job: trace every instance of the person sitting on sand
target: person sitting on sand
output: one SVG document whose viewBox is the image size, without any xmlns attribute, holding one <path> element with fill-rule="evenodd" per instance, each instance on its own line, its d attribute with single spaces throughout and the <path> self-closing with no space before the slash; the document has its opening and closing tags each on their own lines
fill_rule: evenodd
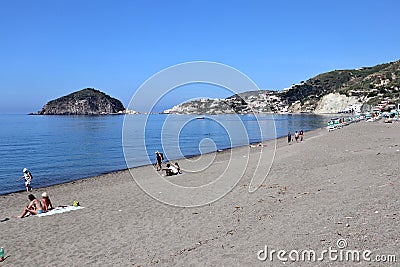
<svg viewBox="0 0 400 267">
<path fill-rule="evenodd" d="M 175 163 L 175 167 L 180 175 L 181 173 L 182 175 L 181 169 L 178 163 L 176 161 Z"/>
<path fill-rule="evenodd" d="M 29 214 L 32 215 L 42 214 L 43 213 L 43 209 L 40 201 L 36 199 L 36 198 L 33 194 L 29 194 L 28 197 L 28 198 L 30 201 L 29 205 L 26 206 L 20 216 L 18 216 L 18 218 L 22 218 Z"/>
<path fill-rule="evenodd" d="M 170 176 L 177 175 L 179 173 L 177 169 L 173 166 L 172 167 L 169 163 L 165 166 L 168 168 L 164 169 L 162 169 L 166 171 L 166 176 Z"/>
<path fill-rule="evenodd" d="M 42 194 L 42 198 L 41 203 L 43 210 L 43 212 L 46 212 L 52 209 L 53 209 L 53 207 L 50 199 L 47 193 L 45 192 L 43 193 Z"/>
</svg>

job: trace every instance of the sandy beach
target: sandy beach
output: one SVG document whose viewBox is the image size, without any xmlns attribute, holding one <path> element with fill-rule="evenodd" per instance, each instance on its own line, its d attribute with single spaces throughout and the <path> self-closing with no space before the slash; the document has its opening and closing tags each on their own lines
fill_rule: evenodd
<svg viewBox="0 0 400 267">
<path fill-rule="evenodd" d="M 6 259 L 0 266 L 286 266 L 398 266 L 400 259 L 400 195 L 399 191 L 400 123 L 387 124 L 380 122 L 359 122 L 332 132 L 322 129 L 306 133 L 304 142 L 288 145 L 285 138 L 278 139 L 276 154 L 270 172 L 261 187 L 253 193 L 249 193 L 250 174 L 257 164 L 256 156 L 260 148 L 241 147 L 207 156 L 190 164 L 201 164 L 201 160 L 215 157 L 214 163 L 203 171 L 193 174 L 189 172 L 170 178 L 171 183 L 182 185 L 202 185 L 215 178 L 221 171 L 224 162 L 248 156 L 247 169 L 239 183 L 224 197 L 210 204 L 194 208 L 176 207 L 159 202 L 141 190 L 128 170 L 40 189 L 34 189 L 33 194 L 39 198 L 42 192 L 47 191 L 54 205 L 70 205 L 77 199 L 84 209 L 43 217 L 32 216 L 21 219 L 15 218 L 27 203 L 27 193 L 23 192 L 0 196 L 0 219 L 10 218 L 0 223 L 0 244 L 4 247 Z M 311 250 L 320 251 L 330 248 L 338 248 L 338 240 L 347 241 L 346 249 L 370 250 L 372 260 L 377 255 L 397 255 L 397 263 L 349 262 L 329 261 L 327 256 L 323 262 L 291 261 L 283 262 L 277 258 L 261 261 L 259 252 L 267 247 L 271 250 Z M 142 179 L 157 175 L 151 165 L 130 170 L 134 175 Z M 273 142 L 269 140 L 267 148 L 273 150 Z M 179 161 L 184 171 L 187 163 Z"/>
</svg>

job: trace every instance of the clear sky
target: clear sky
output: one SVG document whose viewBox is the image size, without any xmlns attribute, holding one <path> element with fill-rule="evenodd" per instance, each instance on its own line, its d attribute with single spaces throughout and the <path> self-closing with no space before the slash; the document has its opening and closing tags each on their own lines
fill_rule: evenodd
<svg viewBox="0 0 400 267">
<path fill-rule="evenodd" d="M 275 89 L 279 90 L 326 71 L 375 65 L 400 59 L 400 22 L 399 17 L 400 1 L 388 0 L 284 1 L 222 1 L 216 0 L 186 1 L 112 1 L 88 0 L 10 1 L 2 0 L 0 6 L 0 113 L 27 113 L 37 111 L 48 101 L 87 87 L 93 87 L 121 100 L 127 106 L 135 90 L 147 79 L 164 68 L 187 61 L 214 61 L 229 65 L 245 73 L 262 89 Z M 196 97 L 196 89 L 166 99 L 163 104 L 167 108 L 185 98 Z M 209 90 L 202 88 L 200 96 L 225 97 L 231 94 L 210 86 Z"/>
</svg>

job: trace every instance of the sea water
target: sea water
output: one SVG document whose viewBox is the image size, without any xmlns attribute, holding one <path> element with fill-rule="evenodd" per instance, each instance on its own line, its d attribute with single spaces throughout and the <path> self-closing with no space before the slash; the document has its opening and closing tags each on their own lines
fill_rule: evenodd
<svg viewBox="0 0 400 267">
<path fill-rule="evenodd" d="M 168 159 L 175 159 L 183 157 L 196 155 L 275 138 L 286 135 L 288 130 L 293 131 L 302 129 L 306 131 L 324 126 L 329 119 L 323 116 L 311 115 L 260 115 L 256 117 L 251 115 L 221 115 L 200 117 L 191 115 L 115 115 L 93 116 L 40 116 L 18 115 L 0 115 L 0 195 L 24 190 L 24 182 L 16 180 L 23 175 L 22 169 L 26 167 L 33 175 L 32 184 L 34 188 L 57 184 L 80 179 L 127 168 L 127 162 L 124 156 L 124 148 L 135 152 L 129 154 L 129 167 L 146 165 L 155 162 L 155 151 L 167 152 L 169 147 L 177 148 L 166 154 Z M 237 128 L 244 128 L 246 135 L 242 131 Z"/>
</svg>

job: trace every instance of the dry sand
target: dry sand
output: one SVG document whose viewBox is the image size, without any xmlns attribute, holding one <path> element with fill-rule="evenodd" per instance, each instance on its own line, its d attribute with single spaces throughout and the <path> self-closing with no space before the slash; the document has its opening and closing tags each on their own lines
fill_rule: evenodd
<svg viewBox="0 0 400 267">
<path fill-rule="evenodd" d="M 400 260 L 400 210 L 399 190 L 400 124 L 392 124 L 360 122 L 329 133 L 323 129 L 306 134 L 304 143 L 287 145 L 285 138 L 278 140 L 278 147 L 272 169 L 262 186 L 254 193 L 247 192 L 251 174 L 247 171 L 234 189 L 223 198 L 209 205 L 195 208 L 180 208 L 163 204 L 144 193 L 135 182 L 128 170 L 41 189 L 35 189 L 33 193 L 39 197 L 43 191 L 47 191 L 55 205 L 71 204 L 77 199 L 85 209 L 44 217 L 12 218 L 20 213 L 26 202 L 27 193 L 16 193 L 0 197 L 0 219 L 7 217 L 11 219 L 0 223 L 0 245 L 4 246 L 7 258 L 0 266 L 284 266 L 278 259 L 258 261 L 257 253 L 267 245 L 269 249 L 300 250 L 310 249 L 318 251 L 331 247 L 336 248 L 338 239 L 345 239 L 348 243 L 348 249 L 371 250 L 374 254 L 397 255 L 397 267 Z M 216 176 L 222 168 L 216 163 L 201 174 L 186 173 L 169 179 L 177 184 L 200 185 Z M 390 264 L 341 262 L 289 262 L 284 265 L 305 266 L 387 266 Z M 215 162 L 225 162 L 232 155 L 233 159 L 245 156 L 247 148 L 237 148 L 217 154 Z M 151 167 L 141 167 L 131 171 L 139 177 L 149 177 L 155 174 Z M 248 171 L 254 169 L 257 163 L 253 156 L 259 153 L 259 148 L 250 148 Z M 270 141 L 268 149 L 272 149 L 273 145 Z"/>
</svg>

